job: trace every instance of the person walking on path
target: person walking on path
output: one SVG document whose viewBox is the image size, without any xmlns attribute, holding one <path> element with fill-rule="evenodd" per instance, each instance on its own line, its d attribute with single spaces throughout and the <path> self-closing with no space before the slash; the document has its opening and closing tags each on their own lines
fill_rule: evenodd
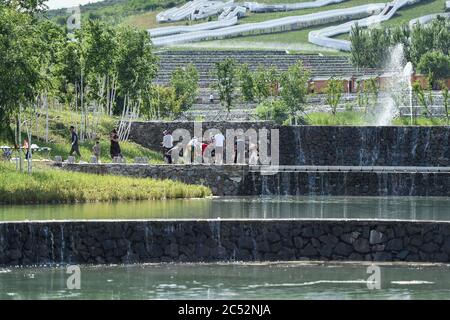
<svg viewBox="0 0 450 320">
<path fill-rule="evenodd" d="M 174 145 L 173 144 L 173 137 L 169 131 L 168 130 L 164 130 L 166 131 L 163 131 L 163 139 L 162 143 L 163 151 L 164 156 L 168 151 L 172 149 Z"/>
<path fill-rule="evenodd" d="M 25 138 L 24 141 L 23 145 L 23 149 L 24 149 L 26 153 L 25 155 L 25 159 L 28 160 L 29 158 L 29 142 L 27 138 Z"/>
<path fill-rule="evenodd" d="M 215 163 L 220 165 L 223 164 L 223 158 L 224 144 L 225 138 L 221 132 L 219 132 L 214 136 L 215 150 Z"/>
<path fill-rule="evenodd" d="M 101 156 L 101 146 L 99 140 L 100 139 L 96 139 L 96 141 L 93 147 L 92 148 L 92 152 L 95 157 L 96 157 L 97 161 L 99 161 Z"/>
<path fill-rule="evenodd" d="M 111 143 L 110 150 L 110 154 L 112 159 L 116 158 L 117 157 L 122 157 L 121 153 L 121 149 L 119 143 L 119 137 L 115 128 L 111 131 L 110 138 Z"/>
<path fill-rule="evenodd" d="M 81 157 L 81 155 L 79 149 L 79 145 L 78 136 L 75 130 L 74 126 L 70 126 L 71 138 L 71 149 L 69 153 L 70 156 L 72 156 L 74 152 L 80 157 Z"/>
</svg>

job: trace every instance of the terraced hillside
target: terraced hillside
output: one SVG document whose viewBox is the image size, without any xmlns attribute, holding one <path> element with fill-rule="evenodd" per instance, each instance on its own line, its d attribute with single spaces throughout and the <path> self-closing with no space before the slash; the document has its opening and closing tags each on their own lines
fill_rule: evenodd
<svg viewBox="0 0 450 320">
<path fill-rule="evenodd" d="M 282 71 L 287 70 L 289 66 L 295 64 L 298 60 L 302 61 L 305 67 L 311 71 L 313 78 L 328 77 L 332 76 L 345 77 L 368 75 L 375 75 L 379 73 L 375 70 L 363 69 L 357 69 L 351 65 L 348 57 L 342 56 L 328 56 L 314 55 L 288 54 L 283 51 L 264 51 L 260 50 L 254 51 L 247 50 L 241 51 L 207 51 L 191 50 L 181 51 L 167 51 L 158 53 L 160 60 L 160 66 L 158 75 L 156 79 L 156 83 L 161 84 L 166 84 L 170 80 L 170 76 L 176 68 L 186 66 L 187 63 L 193 63 L 199 72 L 200 80 L 199 85 L 203 88 L 209 87 L 213 80 L 212 72 L 216 62 L 222 61 L 226 57 L 235 59 L 239 64 L 248 63 L 250 68 L 254 70 L 260 66 L 267 67 L 273 66 Z"/>
<path fill-rule="evenodd" d="M 231 115 L 226 113 L 216 98 L 214 103 L 209 102 L 209 96 L 212 92 L 217 99 L 217 94 L 210 88 L 215 79 L 212 72 L 216 62 L 220 61 L 227 57 L 235 59 L 240 64 L 247 63 L 252 71 L 260 66 L 267 68 L 272 66 L 284 71 L 290 66 L 301 60 L 306 68 L 310 70 L 313 78 L 319 79 L 333 76 L 349 78 L 353 76 L 376 75 L 381 72 L 373 69 L 356 69 L 351 65 L 348 56 L 333 56 L 290 54 L 282 51 L 264 51 L 260 50 L 254 51 L 247 50 L 231 51 L 223 50 L 219 51 L 178 50 L 157 53 L 160 59 L 160 68 L 155 82 L 159 84 L 167 84 L 173 71 L 177 68 L 185 66 L 190 62 L 194 64 L 199 72 L 199 94 L 196 103 L 190 111 L 184 115 L 188 119 L 206 119 L 221 120 L 225 119 L 244 120 L 250 120 L 253 116 L 253 111 L 256 105 L 242 102 L 238 96 Z M 324 105 L 324 98 L 316 96 L 310 102 L 315 106 Z M 353 101 L 356 97 L 349 97 Z M 342 103 L 347 103 L 345 98 Z"/>
<path fill-rule="evenodd" d="M 273 66 L 280 70 L 285 70 L 300 59 L 306 68 L 310 70 L 313 78 L 318 80 L 332 76 L 344 78 L 381 75 L 382 71 L 374 69 L 357 69 L 352 66 L 347 56 L 337 56 L 290 54 L 282 51 L 244 50 L 232 51 L 222 50 L 218 51 L 208 50 L 176 50 L 159 52 L 160 66 L 158 74 L 155 80 L 156 84 L 167 84 L 173 71 L 178 67 L 182 67 L 191 62 L 195 65 L 199 72 L 199 93 L 196 102 L 190 110 L 183 115 L 181 119 L 197 120 L 251 120 L 255 119 L 254 111 L 256 103 L 243 102 L 238 91 L 233 106 L 232 112 L 228 114 L 218 100 L 218 94 L 210 87 L 214 80 L 213 72 L 215 63 L 227 57 L 235 59 L 239 63 L 245 63 L 249 64 L 250 69 L 254 70 L 260 66 L 267 68 Z M 316 94 L 309 97 L 306 108 L 306 113 L 317 112 L 329 112 L 330 108 L 327 104 L 325 94 Z M 353 93 L 344 95 L 338 107 L 339 112 L 349 109 L 357 109 L 357 94 Z M 442 97 L 436 91 L 433 100 L 435 105 L 443 106 Z M 215 98 L 214 103 L 210 102 L 209 97 L 212 92 Z M 413 105 L 418 106 L 418 102 L 413 98 Z M 408 113 L 409 108 L 400 111 Z M 442 112 L 441 107 L 436 113 Z"/>
</svg>

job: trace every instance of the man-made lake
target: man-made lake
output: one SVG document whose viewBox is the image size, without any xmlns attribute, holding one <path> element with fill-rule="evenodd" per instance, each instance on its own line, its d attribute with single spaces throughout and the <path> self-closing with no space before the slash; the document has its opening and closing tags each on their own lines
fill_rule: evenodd
<svg viewBox="0 0 450 320">
<path fill-rule="evenodd" d="M 283 196 L 281 197 L 234 197 L 205 199 L 154 201 L 60 205 L 12 206 L 0 206 L 0 221 L 46 220 L 115 219 L 256 219 L 321 218 L 336 219 L 389 219 L 412 220 L 450 220 L 450 198 L 426 197 L 295 197 Z"/>
<path fill-rule="evenodd" d="M 295 263 L 261 264 L 169 264 L 95 267 L 91 266 L 81 266 L 80 289 L 67 289 L 68 274 L 65 267 L 55 268 L 36 268 L 0 269 L 0 299 L 446 299 L 450 298 L 450 265 L 404 265 L 380 264 L 380 290 L 374 286 L 368 287 L 368 279 L 371 274 L 367 273 L 369 264 L 353 264 L 347 263 L 329 264 L 299 262 Z"/>
</svg>

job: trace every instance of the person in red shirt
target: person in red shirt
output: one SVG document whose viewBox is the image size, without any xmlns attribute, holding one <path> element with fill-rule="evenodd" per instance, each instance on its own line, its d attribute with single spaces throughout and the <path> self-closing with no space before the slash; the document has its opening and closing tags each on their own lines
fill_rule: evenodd
<svg viewBox="0 0 450 320">
<path fill-rule="evenodd" d="M 23 148 L 26 152 L 25 159 L 28 160 L 29 156 L 29 143 L 27 138 L 24 139 Z"/>
</svg>

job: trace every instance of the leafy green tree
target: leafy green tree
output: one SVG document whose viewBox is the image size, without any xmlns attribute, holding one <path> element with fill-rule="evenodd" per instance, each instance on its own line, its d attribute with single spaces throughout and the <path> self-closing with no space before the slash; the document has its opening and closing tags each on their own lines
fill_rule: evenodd
<svg viewBox="0 0 450 320">
<path fill-rule="evenodd" d="M 193 64 L 188 64 L 187 67 L 178 68 L 172 73 L 170 82 L 171 86 L 175 89 L 176 98 L 180 104 L 180 113 L 189 110 L 194 104 L 198 94 L 198 86 L 199 76 L 198 72 L 196 68 Z"/>
<path fill-rule="evenodd" d="M 217 81 L 213 85 L 214 88 L 218 90 L 221 103 L 227 110 L 229 112 L 231 111 L 237 79 L 236 60 L 229 58 L 227 58 L 222 61 L 215 64 L 215 70 L 214 70 Z"/>
<path fill-rule="evenodd" d="M 86 83 L 89 88 L 89 98 L 94 101 L 96 107 L 111 114 L 112 104 L 112 93 L 115 89 L 117 73 L 114 68 L 114 64 L 117 58 L 117 50 L 118 46 L 116 33 L 115 29 L 108 25 L 99 21 L 89 20 L 83 27 L 80 35 L 79 35 L 82 53 L 81 53 L 83 64 L 83 74 Z"/>
<path fill-rule="evenodd" d="M 5 6 L 0 6 L 0 113 L 0 131 L 6 131 L 9 137 L 13 137 L 10 125 L 11 117 L 15 116 L 17 129 L 20 129 L 20 117 L 19 112 L 21 108 L 25 108 L 33 103 L 41 87 L 43 81 L 40 54 L 36 49 L 39 45 L 38 40 L 38 34 L 36 20 L 31 16 Z M 17 137 L 15 142 L 19 144 Z"/>
<path fill-rule="evenodd" d="M 432 51 L 424 54 L 420 59 L 417 69 L 420 73 L 430 75 L 430 81 L 434 84 L 439 80 L 450 78 L 450 57 L 438 51 Z"/>
<path fill-rule="evenodd" d="M 368 47 L 368 39 L 367 35 L 360 26 L 356 23 L 354 27 L 352 27 L 350 35 L 351 45 L 351 60 L 353 64 L 359 67 L 363 67 L 368 65 L 366 52 Z"/>
<path fill-rule="evenodd" d="M 369 102 L 369 97 L 366 93 L 366 84 L 365 80 L 358 80 L 357 83 L 357 102 L 358 108 L 364 110 L 364 113 L 367 114 Z"/>
<path fill-rule="evenodd" d="M 254 78 L 252 73 L 249 68 L 249 64 L 244 64 L 240 66 L 239 71 L 239 79 L 240 83 L 241 93 L 244 99 L 244 101 L 249 102 L 253 102 L 255 97 L 254 96 Z"/>
<path fill-rule="evenodd" d="M 344 90 L 344 84 L 342 80 L 339 80 L 333 77 L 332 78 L 328 80 L 327 85 L 325 89 L 326 97 L 326 103 L 331 107 L 332 111 L 332 115 L 335 117 L 337 112 L 337 108 L 341 100 Z"/>
<path fill-rule="evenodd" d="M 142 114 L 147 120 L 154 119 L 172 119 L 174 115 L 176 115 L 180 113 L 181 106 L 179 101 L 176 96 L 176 90 L 172 87 L 168 87 L 157 85 L 152 85 L 143 100 L 143 103 L 141 109 Z"/>
<path fill-rule="evenodd" d="M 351 46 L 351 60 L 354 65 L 358 67 L 370 67 L 377 68 L 382 67 L 391 47 L 402 43 L 406 61 L 411 61 L 416 68 L 424 54 L 437 50 L 448 57 L 450 45 L 450 24 L 449 20 L 443 17 L 439 17 L 426 25 L 417 24 L 411 29 L 406 25 L 391 27 L 377 28 L 365 30 L 356 25 L 352 28 L 350 36 Z"/>
<path fill-rule="evenodd" d="M 289 118 L 290 110 L 286 104 L 284 100 L 276 99 L 267 99 L 258 105 L 255 111 L 258 118 L 262 120 L 271 120 L 279 124 L 285 124 Z"/>
<path fill-rule="evenodd" d="M 274 97 L 278 95 L 278 88 L 280 80 L 280 72 L 274 67 L 268 68 L 262 67 L 264 66 L 259 66 L 253 76 L 254 88 L 254 95 L 259 102 L 263 101 L 269 97 Z"/>
<path fill-rule="evenodd" d="M 289 69 L 281 75 L 281 95 L 282 99 L 289 110 L 290 115 L 292 120 L 296 122 L 297 118 L 297 114 L 299 111 L 303 111 L 303 107 L 307 101 L 309 80 L 311 76 L 310 72 L 304 68 L 302 62 L 299 60 L 297 63 L 289 67 Z"/>
<path fill-rule="evenodd" d="M 1 4 L 0 5 L 4 5 L 16 10 L 23 12 L 31 13 L 35 13 L 43 11 L 48 8 L 47 7 L 44 3 L 48 0 L 2 0 Z"/>
<path fill-rule="evenodd" d="M 423 115 L 427 117 L 432 115 L 429 109 L 429 106 L 431 106 L 433 102 L 433 99 L 432 92 L 430 84 L 427 84 L 427 85 L 426 89 L 423 88 L 421 83 L 417 80 L 413 85 L 412 87 L 414 96 L 415 96 L 420 105 L 424 108 Z M 428 95 L 427 93 L 428 90 Z"/>
</svg>

